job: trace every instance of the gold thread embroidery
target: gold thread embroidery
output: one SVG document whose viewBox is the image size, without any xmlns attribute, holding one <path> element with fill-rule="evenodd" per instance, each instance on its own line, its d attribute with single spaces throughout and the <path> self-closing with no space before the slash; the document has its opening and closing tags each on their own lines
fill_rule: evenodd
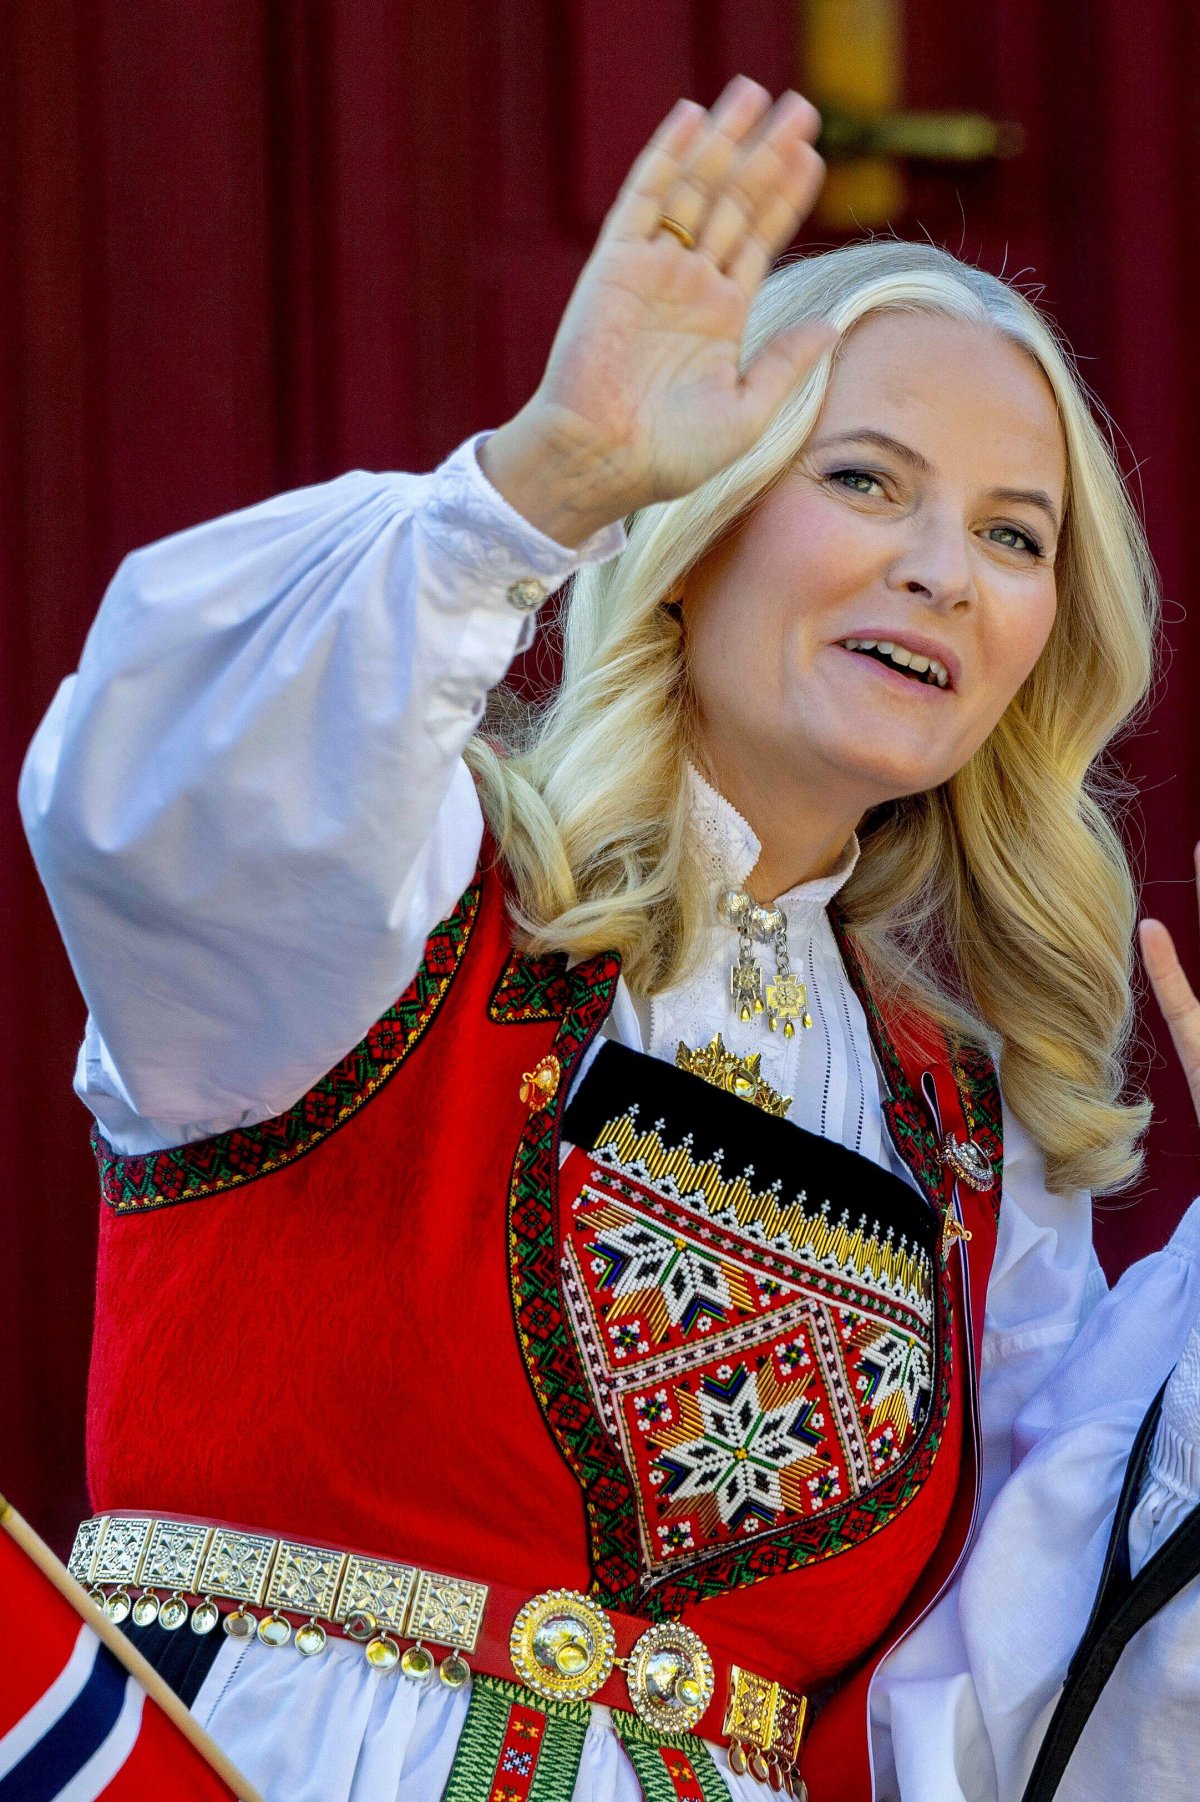
<svg viewBox="0 0 1200 1802">
<path fill-rule="evenodd" d="M 656 1131 L 639 1132 L 633 1118 L 628 1115 L 606 1122 L 597 1136 L 595 1151 L 615 1151 L 623 1166 L 641 1165 L 652 1182 L 671 1180 L 682 1198 L 702 1193 L 710 1215 L 732 1212 L 743 1227 L 757 1222 L 770 1240 L 785 1233 L 796 1253 L 820 1261 L 832 1260 L 886 1284 L 890 1290 L 928 1296 L 932 1295 L 932 1273 L 927 1259 L 821 1213 L 807 1213 L 799 1203 L 781 1205 L 773 1189 L 754 1193 L 744 1176 L 727 1180 L 716 1161 L 694 1162 L 685 1147 L 665 1148 Z"/>
</svg>

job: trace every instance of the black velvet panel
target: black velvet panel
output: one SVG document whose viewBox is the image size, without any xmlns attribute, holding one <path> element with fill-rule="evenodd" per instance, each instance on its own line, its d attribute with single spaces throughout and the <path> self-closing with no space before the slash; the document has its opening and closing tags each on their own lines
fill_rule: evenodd
<svg viewBox="0 0 1200 1802">
<path fill-rule="evenodd" d="M 940 1226 L 925 1199 L 900 1177 L 853 1151 L 761 1109 L 655 1057 L 606 1041 L 601 1047 L 564 1113 L 563 1134 L 570 1143 L 593 1150 L 604 1125 L 636 1109 L 642 1127 L 656 1127 L 666 1145 L 678 1145 L 689 1135 L 691 1156 L 697 1160 L 717 1158 L 727 1178 L 752 1168 L 755 1188 L 765 1189 L 779 1182 L 781 1204 L 805 1194 L 810 1208 L 827 1201 L 834 1219 L 845 1212 L 855 1226 L 862 1217 L 881 1236 L 889 1230 L 933 1256 Z"/>
</svg>

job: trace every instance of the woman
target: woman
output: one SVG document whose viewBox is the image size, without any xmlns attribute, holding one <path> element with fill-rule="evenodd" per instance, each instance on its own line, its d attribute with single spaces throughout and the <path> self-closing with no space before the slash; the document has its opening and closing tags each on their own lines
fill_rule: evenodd
<svg viewBox="0 0 1200 1802">
<path fill-rule="evenodd" d="M 297 1798 L 757 1795 L 762 1781 L 833 1799 L 1016 1796 L 1084 1620 L 1133 1427 L 1185 1341 L 1199 1298 L 1185 1256 L 1155 1259 L 1109 1301 L 1090 1243 L 1088 1191 L 1130 1180 L 1148 1110 L 1121 1101 L 1134 893 L 1096 792 L 1095 759 L 1146 691 L 1154 605 L 1149 558 L 1110 457 L 1049 327 L 1017 293 L 925 246 L 873 244 L 768 270 L 809 207 L 821 173 L 813 108 L 738 78 L 709 113 L 681 102 L 632 169 L 566 311 L 539 391 L 507 426 L 469 439 L 431 477 L 348 475 L 181 534 L 128 558 L 33 746 L 22 785 L 26 826 L 91 1009 L 76 1087 L 94 1112 L 105 1202 L 88 1437 L 93 1505 L 72 1561 L 269 1797 Z M 507 749 L 479 722 L 542 601 L 573 573 L 560 695 Z M 1107 1438 L 1079 1404 L 1071 1346 L 1087 1318 L 1123 1385 Z M 1037 1518 L 1034 1592 L 1019 1568 L 1023 1468 L 1048 1469 L 1057 1505 Z M 1138 1519 L 1143 1551 L 1166 1521 L 1168 1422 Z M 1053 1620 L 1001 1671 L 990 1648 L 1051 1603 Z M 980 1491 L 991 1512 L 962 1569 Z"/>
</svg>

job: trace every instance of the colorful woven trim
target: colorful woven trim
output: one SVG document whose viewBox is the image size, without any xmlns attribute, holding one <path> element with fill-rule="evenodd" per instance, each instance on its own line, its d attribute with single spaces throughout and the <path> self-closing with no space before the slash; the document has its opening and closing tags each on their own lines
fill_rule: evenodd
<svg viewBox="0 0 1200 1802">
<path fill-rule="evenodd" d="M 882 1014 L 871 992 L 859 953 L 836 906 L 828 911 L 850 983 L 864 1010 L 872 1042 L 883 1072 L 888 1093 L 881 1106 L 895 1147 L 939 1215 L 945 1207 L 945 1173 L 936 1130 L 922 1099 L 916 1095 L 892 1043 Z M 991 1159 L 997 1180 L 992 1194 L 993 1206 L 999 1211 L 1003 1175 L 1001 1099 L 997 1076 L 989 1055 L 979 1047 L 963 1045 L 952 1049 L 950 1060 L 969 1129 Z"/>
<path fill-rule="evenodd" d="M 959 1046 L 950 1060 L 963 1103 L 964 1113 L 970 1134 L 981 1146 L 991 1161 L 997 1182 L 991 1194 L 998 1219 L 1003 1177 L 1003 1127 L 1001 1092 L 995 1065 L 986 1052 L 976 1046 Z"/>
<path fill-rule="evenodd" d="M 406 989 L 356 1047 L 288 1110 L 255 1126 L 235 1129 L 199 1141 L 143 1155 L 119 1156 L 95 1127 L 91 1141 L 99 1165 L 102 1199 L 115 1213 L 142 1213 L 229 1190 L 284 1167 L 314 1148 L 358 1111 L 394 1074 L 422 1038 L 442 1004 L 460 966 L 478 914 L 481 890 L 478 881 L 466 890 L 451 914 L 430 935 L 420 969 Z"/>
<path fill-rule="evenodd" d="M 527 958 L 515 949 L 505 966 L 489 1003 L 489 1017 L 498 1024 L 547 1023 L 561 1019 L 570 1002 L 571 988 L 564 954 L 551 954 L 538 958 Z"/>
<path fill-rule="evenodd" d="M 512 1299 L 520 1346 L 537 1400 L 562 1453 L 583 1491 L 597 1592 L 608 1606 L 626 1607 L 637 1597 L 639 1567 L 634 1496 L 630 1481 L 594 1411 L 588 1385 L 562 1307 L 558 1287 L 555 1210 L 561 1118 L 573 1071 L 610 1011 L 620 972 L 620 958 L 604 953 L 575 967 L 567 976 L 567 1001 L 552 1050 L 562 1069 L 555 1096 L 546 1107 L 531 1111 L 517 1149 L 510 1186 L 508 1217 Z"/>
<path fill-rule="evenodd" d="M 477 1673 L 473 1675 L 468 1710 L 442 1802 L 571 1802 L 590 1716 L 590 1703 L 540 1699 L 521 1686 Z"/>
<path fill-rule="evenodd" d="M 635 1715 L 613 1710 L 612 1724 L 636 1773 L 646 1802 L 729 1802 L 729 1788 L 719 1771 L 705 1742 L 690 1736 L 663 1737 L 655 1734 Z"/>
<path fill-rule="evenodd" d="M 636 1485 L 620 1445 L 597 1408 L 561 1286 L 564 1278 L 556 1210 L 566 1206 L 559 1189 L 559 1110 L 570 1079 L 564 1074 L 555 1109 L 531 1113 L 514 1171 L 509 1214 L 515 1312 L 523 1353 L 542 1413 L 584 1494 L 594 1592 L 604 1605 L 658 1620 L 673 1620 L 695 1603 L 850 1550 L 887 1526 L 910 1503 L 926 1481 L 944 1433 L 952 1382 L 951 1281 L 940 1272 L 934 1304 L 932 1395 L 924 1425 L 902 1463 L 882 1476 L 872 1488 L 827 1511 L 788 1521 L 756 1537 L 729 1541 L 686 1566 L 650 1571 L 643 1556 Z M 610 1004 L 607 980 L 591 995 L 595 964 L 571 972 L 582 993 L 563 1021 L 564 1041 L 576 1047 L 571 1063 L 599 1025 Z M 664 1067 L 665 1079 L 691 1081 Z M 741 1122 L 744 1104 L 731 1100 Z M 769 1130 L 773 1123 L 763 1116 L 759 1127 Z M 784 1134 L 797 1130 L 779 1122 Z"/>
</svg>

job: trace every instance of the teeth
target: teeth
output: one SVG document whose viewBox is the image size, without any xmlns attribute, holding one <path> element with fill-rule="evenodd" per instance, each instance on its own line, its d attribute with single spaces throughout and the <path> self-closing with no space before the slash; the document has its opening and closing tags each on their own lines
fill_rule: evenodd
<svg viewBox="0 0 1200 1802">
<path fill-rule="evenodd" d="M 875 651 L 884 656 L 900 667 L 910 669 L 915 675 L 931 677 L 938 687 L 945 688 L 949 683 L 949 673 L 938 659 L 913 652 L 891 642 L 866 639 L 849 638 L 840 642 L 849 650 Z"/>
</svg>

